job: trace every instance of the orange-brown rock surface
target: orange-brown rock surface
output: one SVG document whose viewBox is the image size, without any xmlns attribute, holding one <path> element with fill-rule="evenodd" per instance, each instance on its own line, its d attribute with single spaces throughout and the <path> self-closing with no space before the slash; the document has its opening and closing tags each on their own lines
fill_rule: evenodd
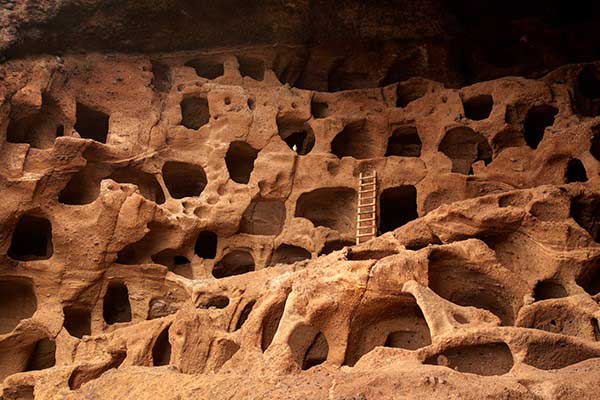
<svg viewBox="0 0 600 400">
<path fill-rule="evenodd" d="M 373 88 L 327 92 L 296 88 L 297 49 L 284 46 L 256 46 L 236 49 L 139 54 L 109 53 L 42 55 L 11 59 L 0 65 L 0 373 L 3 399 L 318 399 L 341 400 L 416 399 L 597 399 L 600 367 L 600 63 L 565 65 L 537 79 L 506 77 L 453 89 L 439 82 L 417 77 Z M 378 238 L 355 246 L 358 175 L 365 170 L 378 172 Z"/>
</svg>

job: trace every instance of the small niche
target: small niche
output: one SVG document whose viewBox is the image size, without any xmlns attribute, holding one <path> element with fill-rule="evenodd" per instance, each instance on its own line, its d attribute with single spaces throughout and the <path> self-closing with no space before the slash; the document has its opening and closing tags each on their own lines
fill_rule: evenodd
<svg viewBox="0 0 600 400">
<path fill-rule="evenodd" d="M 300 325 L 290 334 L 289 342 L 292 352 L 296 357 L 298 364 L 304 371 L 323 363 L 327 360 L 329 349 L 328 342 L 324 334 L 312 326 L 304 325 Z"/>
<path fill-rule="evenodd" d="M 141 195 L 150 201 L 160 204 L 164 203 L 165 199 L 162 187 L 161 187 L 154 175 L 132 168 L 123 167 L 115 170 L 108 178 L 113 180 L 118 183 L 136 185 Z M 99 195 L 99 182 L 96 187 L 98 191 L 94 190 L 96 196 L 94 199 Z M 91 196 L 84 195 L 84 198 L 90 198 Z"/>
<path fill-rule="evenodd" d="M 575 158 L 568 161 L 565 173 L 565 179 L 566 183 L 577 182 L 586 182 L 588 179 L 586 170 L 581 160 Z"/>
<path fill-rule="evenodd" d="M 210 119 L 210 114 L 209 105 L 207 99 L 203 97 L 186 97 L 180 103 L 182 119 L 181 120 L 181 124 L 187 128 L 197 130 L 208 123 Z"/>
<path fill-rule="evenodd" d="M 534 289 L 534 300 L 539 301 L 549 299 L 565 297 L 569 295 L 563 285 L 559 282 L 555 280 L 551 279 L 546 279 L 548 280 L 539 281 L 536 285 Z"/>
<path fill-rule="evenodd" d="M 307 250 L 301 247 L 287 244 L 281 244 L 273 253 L 271 260 L 270 265 L 283 264 L 291 264 L 311 258 L 311 253 Z"/>
<path fill-rule="evenodd" d="M 82 308 L 72 307 L 65 307 L 63 310 L 64 317 L 64 321 L 63 325 L 70 335 L 81 339 L 85 335 L 91 335 L 91 315 L 90 311 Z"/>
<path fill-rule="evenodd" d="M 222 63 L 217 63 L 202 59 L 193 59 L 188 61 L 183 65 L 193 68 L 198 76 L 204 78 L 211 80 L 221 77 L 224 73 L 224 67 Z"/>
<path fill-rule="evenodd" d="M 215 265 L 212 272 L 213 276 L 218 279 L 224 278 L 236 275 L 244 274 L 253 271 L 255 267 L 254 259 L 249 252 L 242 250 L 233 250 L 227 254 L 218 262 Z"/>
<path fill-rule="evenodd" d="M 492 150 L 486 138 L 480 134 L 467 127 L 460 126 L 449 130 L 440 143 L 438 149 L 452 160 L 452 172 L 464 174 L 473 174 L 472 164 L 478 161 L 483 160 L 486 166 L 492 161 Z"/>
<path fill-rule="evenodd" d="M 207 309 L 211 308 L 222 309 L 226 308 L 229 304 L 230 302 L 229 298 L 225 296 L 220 295 L 218 296 L 214 296 L 209 299 L 208 300 L 208 301 L 201 307 Z"/>
<path fill-rule="evenodd" d="M 272 342 L 275 336 L 281 321 L 285 309 L 285 305 L 287 300 L 287 297 L 286 300 L 275 304 L 271 306 L 271 307 L 264 317 L 262 322 L 261 339 L 261 345 L 262 353 L 266 351 Z"/>
<path fill-rule="evenodd" d="M 37 113 L 21 119 L 17 119 L 11 118 L 8 125 L 6 135 L 7 142 L 12 143 L 29 143 L 33 148 L 44 149 L 51 148 L 54 144 L 56 138 L 64 135 L 64 126 L 60 123 L 64 120 L 64 116 L 57 102 L 50 98 L 47 94 L 42 95 L 42 105 L 40 109 Z"/>
<path fill-rule="evenodd" d="M 600 115 L 600 68 L 595 65 L 586 65 L 579 74 L 575 89 L 575 100 L 577 112 L 578 114 L 589 117 L 594 117 Z"/>
<path fill-rule="evenodd" d="M 339 158 L 346 157 L 352 157 L 358 159 L 369 159 L 377 156 L 377 149 L 373 139 L 366 128 L 366 123 L 363 119 L 346 125 L 342 131 L 335 136 L 331 143 L 331 152 Z"/>
<path fill-rule="evenodd" d="M 406 185 L 387 189 L 383 191 L 380 197 L 380 229 L 381 233 L 390 232 L 402 226 L 408 222 L 418 218 L 417 205 L 417 192 L 415 187 L 411 185 Z"/>
<path fill-rule="evenodd" d="M 195 197 L 200 195 L 206 186 L 207 182 L 207 177 L 202 167 L 193 164 L 175 161 L 167 161 L 163 166 L 162 171 L 163 179 L 172 198 L 179 199 L 186 197 Z"/>
<path fill-rule="evenodd" d="M 463 373 L 470 373 L 485 376 L 489 376 L 502 375 L 507 373 L 512 369 L 514 362 L 512 354 L 509 347 L 503 341 L 498 343 L 476 344 L 472 344 L 454 347 L 446 349 L 441 353 L 430 357 L 425 360 L 425 364 L 439 365 L 447 367 Z"/>
<path fill-rule="evenodd" d="M 410 127 L 400 127 L 395 129 L 389 139 L 385 156 L 417 157 L 420 157 L 422 144 L 421 140 L 416 127 L 408 126 Z"/>
<path fill-rule="evenodd" d="M 22 320 L 30 318 L 35 312 L 37 308 L 37 301 L 32 284 L 28 281 L 22 280 L 2 280 L 0 283 L 0 310 L 3 310 L 0 314 L 0 335 L 12 332 Z"/>
<path fill-rule="evenodd" d="M 169 66 L 158 61 L 151 61 L 152 73 L 153 75 L 151 83 L 155 90 L 162 93 L 169 92 L 171 85 L 171 75 Z"/>
<path fill-rule="evenodd" d="M 11 243 L 8 253 L 9 257 L 21 261 L 27 261 L 48 259 L 53 255 L 52 233 L 52 229 L 50 221 L 44 218 L 30 215 L 24 215 L 19 220 L 13 232 Z"/>
<path fill-rule="evenodd" d="M 302 370 L 307 370 L 313 367 L 324 363 L 327 359 L 329 348 L 327 340 L 325 336 L 320 332 L 319 332 L 311 344 L 306 352 L 302 365 Z"/>
<path fill-rule="evenodd" d="M 240 76 L 245 77 L 249 77 L 257 81 L 261 81 L 264 79 L 265 65 L 264 61 L 257 58 L 247 57 L 242 56 L 238 58 Z"/>
<path fill-rule="evenodd" d="M 160 333 L 156 340 L 152 349 L 153 366 L 162 366 L 170 364 L 171 352 L 171 345 L 169 339 L 169 326 Z"/>
<path fill-rule="evenodd" d="M 594 296 L 600 292 L 600 258 L 594 262 L 584 267 L 582 271 L 576 280 L 577 285 L 584 289 L 590 296 Z"/>
<path fill-rule="evenodd" d="M 232 180 L 238 183 L 246 184 L 249 182 L 251 174 L 254 168 L 254 163 L 258 155 L 258 151 L 245 142 L 241 141 L 233 141 L 230 145 L 225 158 L 226 165 Z"/>
<path fill-rule="evenodd" d="M 313 99 L 312 101 L 311 99 L 311 113 L 314 118 L 325 118 L 329 116 L 330 112 L 328 104 L 325 102 L 317 101 Z"/>
<path fill-rule="evenodd" d="M 75 129 L 81 138 L 89 139 L 106 144 L 109 130 L 109 116 L 105 113 L 91 108 L 78 102 L 76 105 L 76 122 L 74 126 Z"/>
<path fill-rule="evenodd" d="M 217 235 L 213 232 L 209 231 L 201 231 L 198 236 L 194 248 L 195 253 L 198 257 L 206 259 L 214 259 L 216 255 L 217 251 L 218 239 Z"/>
<path fill-rule="evenodd" d="M 396 107 L 404 108 L 413 101 L 414 101 L 422 97 L 426 94 L 428 89 L 428 85 L 427 81 L 421 79 L 415 78 L 402 82 L 397 85 L 396 92 Z"/>
<path fill-rule="evenodd" d="M 47 338 L 45 338 L 36 342 L 33 347 L 32 351 L 27 362 L 26 371 L 30 371 L 41 370 L 53 367 L 56 363 L 55 357 L 56 349 L 56 345 L 54 341 Z"/>
<path fill-rule="evenodd" d="M 131 309 L 128 290 L 127 286 L 121 282 L 110 282 L 104 296 L 103 305 L 103 316 L 106 323 L 110 325 L 115 323 L 130 322 L 132 317 L 131 314 Z"/>
<path fill-rule="evenodd" d="M 263 200 L 253 200 L 243 214 L 240 224 L 240 232 L 255 235 L 278 235 L 282 230 L 285 222 L 286 214 L 286 209 L 283 201 Z"/>
<path fill-rule="evenodd" d="M 544 105 L 534 106 L 527 112 L 523 126 L 524 130 L 524 135 L 525 141 L 529 147 L 536 150 L 543 137 L 546 128 L 553 125 L 555 118 L 558 113 L 558 109 L 556 107 L 545 104 Z"/>
<path fill-rule="evenodd" d="M 355 226 L 356 212 L 356 201 L 357 193 L 353 188 L 338 187 L 332 188 L 321 188 L 302 194 L 298 199 L 296 205 L 295 216 L 305 218 L 311 221 L 315 226 L 324 226 L 342 233 L 348 233 L 353 232 Z"/>
<path fill-rule="evenodd" d="M 243 324 L 246 322 L 256 303 L 255 299 L 247 304 L 246 304 L 239 316 L 235 327 L 235 331 L 236 331 L 242 328 Z"/>
<path fill-rule="evenodd" d="M 596 196 L 579 196 L 571 200 L 570 214 L 573 219 L 577 222 L 577 224 L 588 232 L 595 242 L 600 243 L 600 198 Z"/>
<path fill-rule="evenodd" d="M 465 117 L 476 121 L 480 120 L 487 119 L 491 113 L 493 106 L 493 97 L 490 95 L 484 94 L 482 95 L 475 96 L 463 101 L 463 106 L 465 114 Z"/>
</svg>

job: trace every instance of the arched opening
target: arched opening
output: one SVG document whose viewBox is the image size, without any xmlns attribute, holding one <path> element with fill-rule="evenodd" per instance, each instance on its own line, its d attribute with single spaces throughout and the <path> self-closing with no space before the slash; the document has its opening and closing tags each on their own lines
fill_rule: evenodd
<svg viewBox="0 0 600 400">
<path fill-rule="evenodd" d="M 577 223 L 580 226 L 588 232 L 595 242 L 600 243 L 600 197 L 593 195 L 589 196 L 579 196 L 571 200 L 570 215 Z"/>
<path fill-rule="evenodd" d="M 119 168 L 112 173 L 108 178 L 113 180 L 116 182 L 126 184 L 132 184 L 137 186 L 141 195 L 150 201 L 160 204 L 164 203 L 165 199 L 162 187 L 161 187 L 154 175 L 132 168 Z M 99 194 L 99 182 L 97 185 Z"/>
<path fill-rule="evenodd" d="M 327 103 L 328 102 L 319 101 L 312 99 L 311 102 L 311 113 L 314 118 L 325 118 L 329 116 L 330 114 L 329 107 Z"/>
<path fill-rule="evenodd" d="M 283 264 L 290 264 L 311 258 L 311 253 L 307 250 L 301 247 L 287 244 L 282 244 L 273 252 L 271 260 L 270 265 Z"/>
<path fill-rule="evenodd" d="M 463 108 L 465 113 L 465 117 L 474 120 L 480 120 L 487 119 L 491 113 L 493 106 L 493 97 L 490 95 L 484 94 L 468 98 L 470 99 L 463 100 Z"/>
<path fill-rule="evenodd" d="M 565 172 L 565 179 L 566 183 L 577 182 L 586 182 L 588 179 L 586 170 L 582 162 L 578 158 L 573 158 L 568 161 L 567 166 Z"/>
<path fill-rule="evenodd" d="M 244 307 L 240 313 L 234 330 L 236 331 L 240 329 L 244 324 L 246 322 L 256 303 L 256 301 L 252 300 L 244 306 Z"/>
<path fill-rule="evenodd" d="M 576 283 L 587 292 L 590 296 L 594 296 L 600 292 L 600 257 L 599 259 L 594 260 L 584 267 L 579 275 L 576 279 Z"/>
<path fill-rule="evenodd" d="M 262 322 L 261 339 L 261 348 L 263 352 L 266 351 L 272 342 L 275 336 L 281 321 L 285 308 L 287 297 L 284 301 L 278 302 L 272 305 L 271 307 L 265 315 Z"/>
<path fill-rule="evenodd" d="M 106 143 L 109 130 L 109 116 L 103 112 L 91 108 L 80 103 L 76 103 L 76 122 L 74 127 L 77 132 L 82 138 L 91 139 L 101 143 Z"/>
<path fill-rule="evenodd" d="M 44 94 L 42 97 L 42 105 L 39 111 L 34 114 L 21 119 L 10 119 L 7 129 L 7 142 L 14 143 L 29 143 L 33 148 L 46 149 L 52 147 L 56 138 L 64 135 L 64 130 L 63 121 L 64 117 L 56 101 Z"/>
<path fill-rule="evenodd" d="M 81 339 L 85 335 L 91 335 L 91 314 L 89 310 L 81 308 L 75 307 L 63 307 L 64 321 L 63 326 L 71 336 L 76 337 Z"/>
<path fill-rule="evenodd" d="M 380 232 L 383 233 L 392 231 L 417 218 L 418 218 L 417 205 L 417 192 L 415 187 L 411 185 L 402 186 L 385 189 L 380 196 Z"/>
<path fill-rule="evenodd" d="M 251 174 L 254 168 L 254 163 L 258 155 L 258 151 L 245 142 L 241 141 L 233 141 L 230 145 L 225 158 L 227 169 L 232 180 L 238 183 L 248 184 Z"/>
<path fill-rule="evenodd" d="M 378 346 L 401 348 L 408 350 L 415 350 L 431 344 L 431 337 L 429 329 L 424 317 L 413 296 L 406 294 L 397 296 L 382 296 L 368 299 L 358 307 L 351 322 L 344 365 L 352 366 L 363 356 Z"/>
<path fill-rule="evenodd" d="M 590 65 L 586 65 L 579 74 L 575 90 L 575 101 L 578 114 L 585 116 L 592 117 L 600 115 L 600 70 L 598 66 Z"/>
<path fill-rule="evenodd" d="M 289 344 L 298 364 L 304 371 L 323 363 L 327 360 L 329 349 L 328 342 L 324 334 L 312 326 L 306 325 L 300 325 L 294 330 L 289 339 Z"/>
<path fill-rule="evenodd" d="M 483 160 L 486 166 L 492 161 L 492 150 L 486 138 L 480 134 L 467 127 L 460 126 L 449 130 L 440 143 L 438 149 L 452 160 L 452 172 L 464 174 L 472 174 L 472 164 L 477 161 Z"/>
<path fill-rule="evenodd" d="M 416 127 L 409 126 L 407 127 L 400 127 L 395 129 L 388 140 L 387 148 L 385 156 L 418 157 L 420 158 L 422 143 Z"/>
<path fill-rule="evenodd" d="M 209 231 L 203 231 L 198 234 L 194 248 L 195 253 L 198 257 L 206 259 L 214 259 L 216 255 L 217 251 L 218 239 L 217 235 L 213 232 Z"/>
<path fill-rule="evenodd" d="M 180 254 L 180 251 L 173 249 L 166 249 L 156 254 L 154 254 L 151 258 L 154 263 L 160 264 L 166 266 L 171 271 L 176 274 L 184 277 L 188 279 L 193 279 L 193 272 L 190 260 L 186 257 Z"/>
<path fill-rule="evenodd" d="M 291 127 L 286 127 L 282 125 L 279 125 L 279 135 L 294 152 L 300 155 L 306 155 L 311 151 L 315 143 L 315 136 L 310 126 L 306 125 L 297 128 Z"/>
<path fill-rule="evenodd" d="M 493 376 L 506 374 L 512 369 L 514 362 L 512 354 L 509 347 L 503 342 L 495 342 L 497 343 L 474 344 L 470 344 L 452 347 L 446 349 L 439 354 L 433 355 L 425 360 L 425 364 L 444 366 L 463 373 L 469 373 L 486 376 Z"/>
<path fill-rule="evenodd" d="M 295 216 L 309 219 L 316 226 L 324 226 L 342 233 L 348 234 L 353 233 L 355 225 L 356 211 L 356 200 L 357 194 L 354 189 L 342 187 L 336 187 L 332 188 L 323 188 L 304 193 L 299 197 L 296 205 Z"/>
<path fill-rule="evenodd" d="M 285 222 L 286 214 L 286 209 L 283 201 L 264 200 L 261 199 L 252 201 L 243 214 L 240 224 L 240 232 L 255 235 L 278 235 L 282 230 Z"/>
<path fill-rule="evenodd" d="M 41 370 L 53 367 L 56 362 L 55 357 L 56 349 L 56 345 L 54 341 L 47 338 L 43 338 L 45 339 L 38 340 L 34 345 L 31 353 L 29 357 L 25 371 Z"/>
<path fill-rule="evenodd" d="M 106 323 L 110 325 L 112 324 L 131 321 L 131 309 L 128 290 L 127 286 L 121 282 L 110 282 L 105 293 L 103 301 L 103 317 Z"/>
<path fill-rule="evenodd" d="M 181 125 L 182 125 L 189 129 L 197 130 L 208 123 L 210 119 L 210 114 L 209 105 L 207 99 L 202 97 L 186 97 L 180 102 L 182 120 L 181 118 Z"/>
<path fill-rule="evenodd" d="M 534 297 L 535 301 L 539 301 L 549 299 L 566 297 L 568 294 L 566 290 L 563 285 L 559 282 L 553 279 L 546 279 L 548 280 L 539 281 L 536 285 L 534 289 Z"/>
<path fill-rule="evenodd" d="M 377 149 L 373 139 L 366 128 L 366 120 L 360 120 L 346 125 L 341 132 L 337 134 L 331 143 L 331 152 L 339 158 L 346 157 L 352 157 L 358 159 L 369 159 L 377 156 Z"/>
<path fill-rule="evenodd" d="M 69 181 L 59 194 L 58 201 L 63 204 L 72 205 L 83 205 L 91 203 L 98 198 L 100 191 L 100 181 L 110 174 L 110 168 L 97 163 L 88 162 L 86 166 L 70 177 Z"/>
<path fill-rule="evenodd" d="M 0 334 L 5 334 L 11 332 L 22 320 L 30 318 L 35 312 L 37 308 L 37 301 L 32 284 L 30 282 L 22 280 L 2 280 L 0 283 Z"/>
<path fill-rule="evenodd" d="M 216 263 L 212 271 L 213 276 L 218 279 L 224 278 L 236 275 L 244 274 L 249 272 L 254 271 L 255 265 L 253 257 L 249 252 L 242 250 L 233 250 L 225 255 L 221 260 Z"/>
<path fill-rule="evenodd" d="M 396 92 L 396 107 L 404 108 L 413 101 L 414 101 L 422 97 L 426 94 L 428 89 L 428 85 L 427 81 L 422 79 L 416 78 L 412 78 L 406 81 L 401 82 L 397 85 Z"/>
<path fill-rule="evenodd" d="M 23 215 L 19 220 L 12 235 L 11 244 L 8 252 L 8 256 L 16 260 L 25 261 L 49 259 L 53 255 L 52 232 L 52 227 L 50 221 L 45 218 L 28 215 Z"/>
<path fill-rule="evenodd" d="M 264 79 L 265 65 L 264 61 L 260 59 L 251 57 L 238 56 L 239 70 L 241 77 L 249 77 L 257 81 L 261 81 Z"/>
<path fill-rule="evenodd" d="M 159 92 L 164 93 L 169 92 L 171 85 L 171 73 L 169 65 L 162 63 L 158 61 L 151 61 L 151 65 L 153 77 L 151 83 L 154 89 Z"/>
<path fill-rule="evenodd" d="M 222 63 L 212 62 L 208 60 L 204 59 L 193 59 L 188 61 L 183 65 L 193 68 L 198 76 L 204 78 L 211 80 L 218 78 L 224 74 L 224 67 Z"/>
<path fill-rule="evenodd" d="M 559 111 L 556 107 L 545 104 L 530 108 L 526 115 L 524 123 L 524 135 L 525 141 L 529 147 L 536 149 L 544 136 L 545 129 L 554 124 L 555 117 Z"/>
<path fill-rule="evenodd" d="M 207 185 L 207 178 L 203 168 L 197 165 L 175 161 L 167 161 L 163 166 L 162 171 L 163 179 L 172 198 L 179 199 L 186 197 L 194 197 L 199 196 Z"/>
<path fill-rule="evenodd" d="M 169 327 L 166 327 L 159 335 L 155 341 L 152 351 L 153 366 L 161 366 L 170 364 L 171 352 L 171 345 L 169 339 Z"/>
</svg>

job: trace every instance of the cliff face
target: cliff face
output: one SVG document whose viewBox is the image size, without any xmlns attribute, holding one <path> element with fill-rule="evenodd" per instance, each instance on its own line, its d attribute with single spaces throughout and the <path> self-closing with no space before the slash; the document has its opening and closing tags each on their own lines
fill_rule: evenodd
<svg viewBox="0 0 600 400">
<path fill-rule="evenodd" d="M 193 5 L 189 2 L 59 2 L 4 2 L 2 44 L 7 61 L 0 65 L 0 374 L 4 399 L 398 399 L 595 399 L 600 371 L 600 63 L 558 64 L 594 59 L 592 17 L 578 10 L 560 14 L 560 26 L 553 25 L 560 6 L 551 4 L 541 16 L 533 7 L 505 12 L 473 4 L 375 2 L 371 5 L 298 3 Z M 479 49 L 469 53 L 470 67 L 455 62 L 458 39 L 479 31 L 470 46 L 505 43 L 488 36 L 488 21 L 516 21 L 532 33 L 520 34 L 511 64 L 494 51 L 498 66 L 485 61 Z M 378 238 L 355 246 L 358 176 L 364 171 L 377 172 Z M 577 46 L 561 51 L 557 43 L 541 39 L 566 25 L 588 33 Z"/>
</svg>

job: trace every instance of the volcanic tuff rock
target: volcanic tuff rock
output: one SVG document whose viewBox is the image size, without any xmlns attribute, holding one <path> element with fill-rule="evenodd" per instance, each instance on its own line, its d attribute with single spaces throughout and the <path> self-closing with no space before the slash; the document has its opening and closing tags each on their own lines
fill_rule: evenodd
<svg viewBox="0 0 600 400">
<path fill-rule="evenodd" d="M 288 45 L 145 54 L 99 53 L 30 56 L 0 64 L 0 374 L 4 399 L 370 399 L 576 399 L 595 398 L 600 374 L 600 64 L 569 64 L 535 80 L 512 76 L 453 89 L 428 79 L 414 78 L 378 87 L 324 93 L 295 87 L 297 51 Z M 354 247 L 358 174 L 369 169 L 378 171 L 380 237 Z"/>
</svg>

